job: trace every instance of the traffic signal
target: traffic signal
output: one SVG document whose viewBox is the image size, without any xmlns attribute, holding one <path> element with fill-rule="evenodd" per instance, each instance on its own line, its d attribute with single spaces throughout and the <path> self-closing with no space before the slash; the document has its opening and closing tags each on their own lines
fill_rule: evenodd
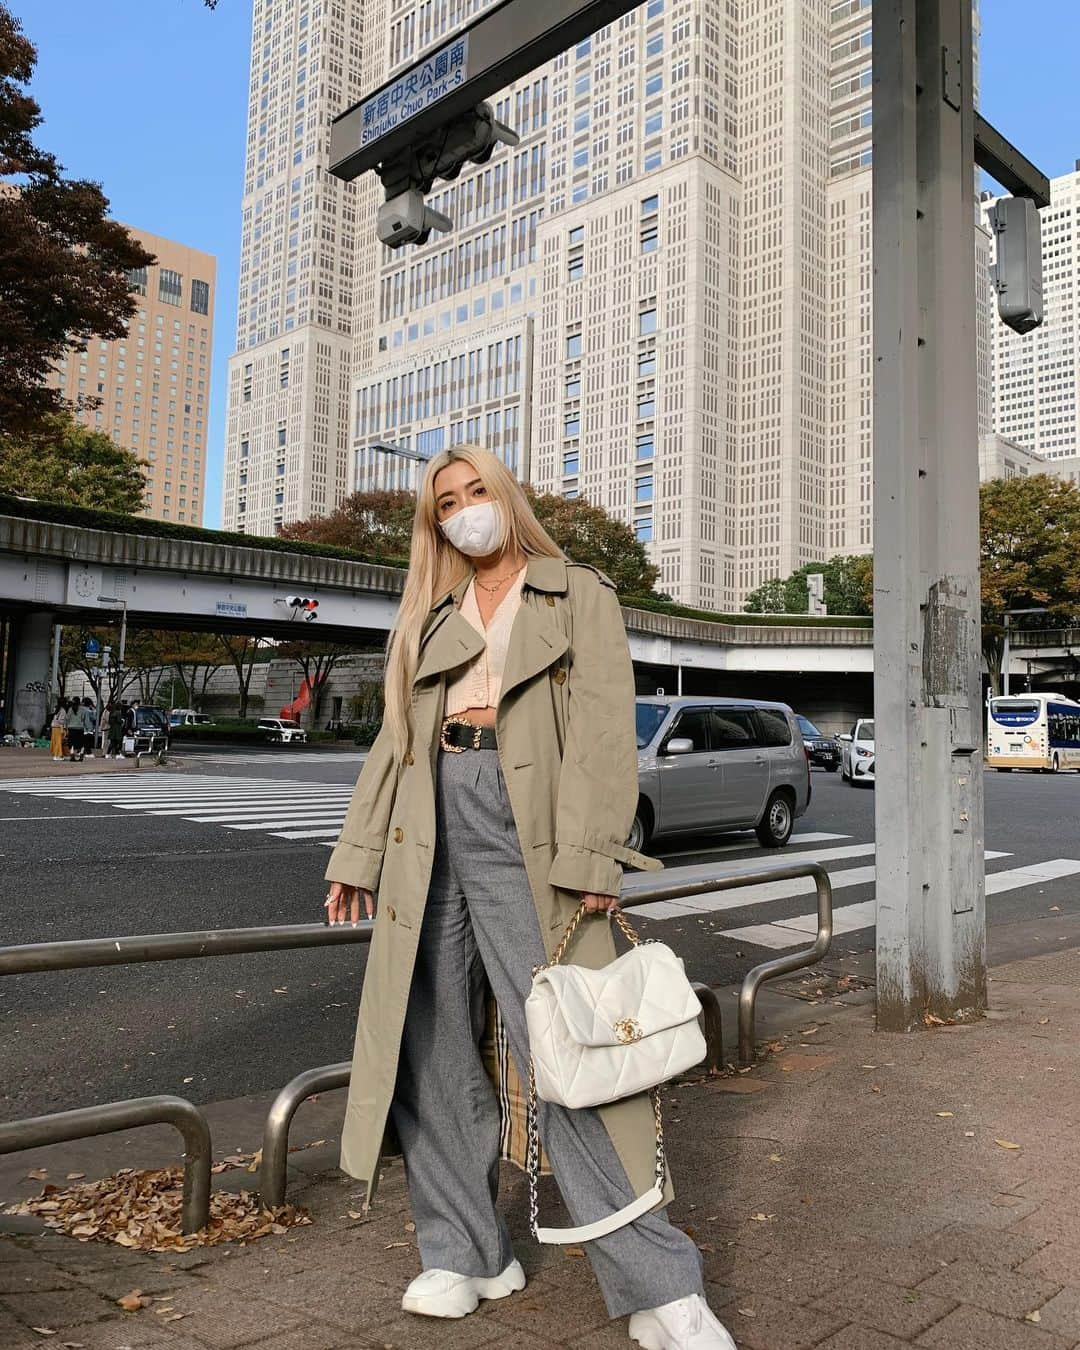
<svg viewBox="0 0 1080 1350">
<path fill-rule="evenodd" d="M 286 603 L 297 613 L 303 613 L 306 622 L 314 621 L 317 617 L 316 611 L 320 602 L 316 598 L 296 595 L 286 596 Z"/>
</svg>

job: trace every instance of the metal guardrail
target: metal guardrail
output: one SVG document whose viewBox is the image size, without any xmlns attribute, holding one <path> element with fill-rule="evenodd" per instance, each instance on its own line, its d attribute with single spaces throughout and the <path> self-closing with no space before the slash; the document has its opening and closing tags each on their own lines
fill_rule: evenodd
<svg viewBox="0 0 1080 1350">
<path fill-rule="evenodd" d="M 364 920 L 356 925 L 299 924 L 37 943 L 0 949 L 0 976 L 370 942 L 373 924 Z M 199 1108 L 178 1097 L 159 1096 L 114 1102 L 0 1125 L 0 1152 L 10 1152 L 162 1121 L 175 1124 L 185 1136 L 184 1231 L 204 1226 L 208 1216 L 211 1145 L 209 1128 Z M 623 909 L 773 881 L 810 877 L 815 881 L 818 901 L 818 936 L 812 948 L 763 963 L 745 975 L 739 998 L 739 1060 L 744 1064 L 753 1063 L 756 998 L 763 982 L 816 963 L 827 953 L 832 937 L 832 892 L 827 872 L 817 863 L 769 864 L 740 871 L 724 872 L 693 881 L 631 885 L 620 896 Z M 300 1104 L 314 1093 L 348 1084 L 349 1063 L 314 1068 L 296 1077 L 277 1094 L 266 1121 L 259 1181 L 263 1203 L 274 1206 L 284 1202 L 290 1124 Z M 722 1012 L 715 990 L 701 984 L 693 985 L 701 1001 L 707 1050 L 705 1066 L 715 1070 L 723 1065 Z"/>
</svg>

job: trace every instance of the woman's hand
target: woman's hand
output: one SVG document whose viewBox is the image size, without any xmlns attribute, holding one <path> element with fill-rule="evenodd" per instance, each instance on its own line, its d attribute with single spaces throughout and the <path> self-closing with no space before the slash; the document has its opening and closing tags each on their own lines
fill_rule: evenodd
<svg viewBox="0 0 1080 1350">
<path fill-rule="evenodd" d="M 601 913 L 608 912 L 618 906 L 618 896 L 586 892 L 581 892 L 582 900 L 585 905 L 587 913 Z"/>
<path fill-rule="evenodd" d="M 375 907 L 373 895 L 371 891 L 332 881 L 324 904 L 327 911 L 327 923 L 332 924 L 350 922 L 354 925 L 360 921 L 361 899 L 369 921 L 373 918 Z"/>
</svg>

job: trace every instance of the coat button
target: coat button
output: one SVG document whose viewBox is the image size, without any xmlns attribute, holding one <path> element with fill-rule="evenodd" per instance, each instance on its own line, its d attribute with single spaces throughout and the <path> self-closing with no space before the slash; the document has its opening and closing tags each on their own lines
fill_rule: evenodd
<svg viewBox="0 0 1080 1350">
<path fill-rule="evenodd" d="M 396 911 L 393 906 L 388 906 L 387 911 L 388 918 L 392 922 L 396 922 Z"/>
<path fill-rule="evenodd" d="M 411 766 L 414 762 L 414 756 L 412 750 L 406 752 L 405 759 L 405 763 Z"/>
<path fill-rule="evenodd" d="M 552 594 L 545 595 L 545 600 L 546 604 L 550 607 L 555 607 L 555 599 Z"/>
<path fill-rule="evenodd" d="M 396 827 L 393 832 L 393 841 L 396 843 L 401 843 L 404 838 L 404 832 L 400 827 Z"/>
<path fill-rule="evenodd" d="M 553 676 L 554 682 L 560 685 L 564 683 L 567 677 L 566 669 L 560 667 L 554 672 Z"/>
</svg>

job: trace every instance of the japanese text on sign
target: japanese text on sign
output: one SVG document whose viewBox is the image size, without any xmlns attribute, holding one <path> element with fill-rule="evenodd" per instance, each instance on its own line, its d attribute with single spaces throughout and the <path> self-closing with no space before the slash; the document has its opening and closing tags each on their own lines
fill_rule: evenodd
<svg viewBox="0 0 1080 1350">
<path fill-rule="evenodd" d="M 467 74 L 468 38 L 467 33 L 426 58 L 385 88 L 361 104 L 361 144 L 365 146 L 382 137 L 427 107 L 443 98 L 464 82 Z"/>
</svg>

